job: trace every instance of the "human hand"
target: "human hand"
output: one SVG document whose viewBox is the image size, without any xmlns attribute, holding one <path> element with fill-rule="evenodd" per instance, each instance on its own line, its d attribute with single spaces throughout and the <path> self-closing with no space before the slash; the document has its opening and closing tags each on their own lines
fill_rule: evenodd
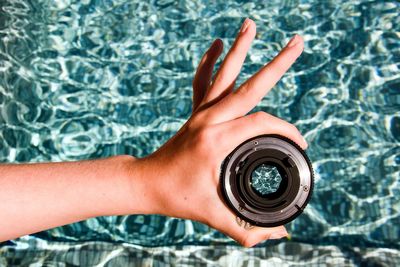
<svg viewBox="0 0 400 267">
<path fill-rule="evenodd" d="M 223 50 L 223 42 L 217 38 L 203 57 L 199 65 L 193 81 L 193 112 L 189 119 L 176 134 L 154 153 L 137 161 L 140 170 L 146 178 L 154 206 L 154 212 L 163 215 L 195 220 L 206 224 L 228 235 L 245 247 L 251 247 L 264 240 L 284 237 L 288 235 L 283 225 L 271 228 L 254 227 L 250 229 L 246 229 L 238 225 L 235 220 L 236 216 L 224 202 L 219 185 L 220 166 L 225 157 L 238 145 L 248 139 L 261 134 L 278 134 L 288 137 L 305 149 L 308 145 L 295 126 L 283 120 L 264 112 L 258 112 L 246 115 L 278 81 L 303 51 L 303 42 L 301 36 L 295 35 L 288 44 L 270 63 L 266 65 L 237 89 L 233 91 L 235 80 L 239 73 L 256 32 L 256 25 L 251 19 L 246 19 L 231 48 L 213 79 L 212 74 L 215 63 Z"/>
</svg>

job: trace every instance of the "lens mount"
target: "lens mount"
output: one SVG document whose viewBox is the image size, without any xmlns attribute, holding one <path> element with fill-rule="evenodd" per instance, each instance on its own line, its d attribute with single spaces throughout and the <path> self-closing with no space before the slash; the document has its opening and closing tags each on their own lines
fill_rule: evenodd
<svg viewBox="0 0 400 267">
<path fill-rule="evenodd" d="M 299 216 L 307 204 L 311 196 L 314 180 L 312 166 L 309 159 L 303 150 L 293 141 L 285 137 L 278 135 L 261 135 L 245 141 L 241 144 L 227 156 L 221 166 L 221 172 L 220 177 L 222 193 L 226 202 L 235 213 L 242 219 L 254 225 L 265 227 L 271 227 L 285 224 Z M 269 170 L 273 170 L 274 175 L 279 177 L 280 181 L 276 189 L 270 192 L 262 194 L 255 186 L 252 176 L 260 166 Z M 272 180 L 264 179 L 262 187 Z"/>
</svg>

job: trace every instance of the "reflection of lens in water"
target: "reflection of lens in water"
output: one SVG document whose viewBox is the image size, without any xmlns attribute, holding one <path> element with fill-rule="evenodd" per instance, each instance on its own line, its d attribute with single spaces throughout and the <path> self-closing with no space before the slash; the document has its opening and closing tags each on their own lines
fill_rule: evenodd
<svg viewBox="0 0 400 267">
<path fill-rule="evenodd" d="M 282 180 L 282 178 L 277 168 L 274 166 L 269 165 L 265 164 L 261 164 L 252 172 L 251 177 L 251 185 L 256 191 L 262 195 L 267 195 L 273 193 L 275 193 L 278 189 Z"/>
</svg>

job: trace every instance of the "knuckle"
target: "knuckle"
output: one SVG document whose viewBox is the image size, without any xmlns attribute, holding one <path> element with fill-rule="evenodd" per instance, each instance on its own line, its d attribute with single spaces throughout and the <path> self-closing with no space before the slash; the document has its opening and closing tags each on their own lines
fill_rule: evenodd
<svg viewBox="0 0 400 267">
<path fill-rule="evenodd" d="M 277 70 L 281 73 L 286 71 L 287 67 L 287 63 L 283 60 L 281 59 L 283 58 L 279 58 L 274 62 L 272 63 L 274 63 L 272 67 Z"/>
<path fill-rule="evenodd" d="M 254 120 L 257 122 L 262 121 L 266 119 L 267 119 L 268 116 L 266 112 L 260 111 L 258 111 L 254 113 Z"/>
<path fill-rule="evenodd" d="M 249 85 L 250 84 L 246 83 L 244 85 L 239 88 L 239 89 L 235 91 L 236 94 L 240 96 L 245 96 L 249 90 Z"/>
<path fill-rule="evenodd" d="M 258 124 L 264 125 L 269 119 L 270 121 L 271 115 L 263 111 L 258 111 L 253 114 L 252 115 L 253 123 Z"/>
<path fill-rule="evenodd" d="M 231 48 L 230 55 L 236 57 L 243 57 L 245 56 L 247 51 L 243 49 L 242 45 L 238 39 L 238 42 Z"/>
<path fill-rule="evenodd" d="M 252 87 L 253 87 L 253 81 L 251 79 L 249 80 L 242 85 L 239 89 L 234 92 L 240 96 L 244 96 L 243 97 L 247 95 Z"/>
<path fill-rule="evenodd" d="M 194 141 L 197 148 L 198 149 L 203 153 L 209 156 L 212 155 L 215 150 L 216 146 L 216 138 L 215 134 L 214 129 L 213 129 L 209 127 L 205 127 L 198 129 L 198 130 L 195 135 Z"/>
<path fill-rule="evenodd" d="M 217 84 L 222 85 L 222 87 L 225 83 L 226 84 L 228 74 L 227 76 L 227 74 L 222 68 L 217 74 L 215 78 L 214 85 Z"/>
<path fill-rule="evenodd" d="M 198 142 L 201 143 L 208 143 L 213 139 L 212 132 L 211 133 L 210 128 L 206 127 L 207 128 L 202 128 L 198 131 L 197 136 Z"/>
<path fill-rule="evenodd" d="M 239 43 L 239 39 L 236 39 L 229 52 L 229 56 L 236 55 L 239 53 L 240 49 L 239 46 L 240 48 Z"/>
</svg>

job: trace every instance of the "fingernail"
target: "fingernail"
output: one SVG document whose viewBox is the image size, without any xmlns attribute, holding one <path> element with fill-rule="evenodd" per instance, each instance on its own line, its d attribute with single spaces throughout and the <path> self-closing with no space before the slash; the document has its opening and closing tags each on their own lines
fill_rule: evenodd
<svg viewBox="0 0 400 267">
<path fill-rule="evenodd" d="M 308 146 L 308 144 L 305 138 L 302 136 L 303 142 L 305 146 L 305 150 Z"/>
<path fill-rule="evenodd" d="M 300 39 L 297 34 L 295 34 L 288 43 L 287 46 L 288 48 L 293 47 L 299 43 Z"/>
<path fill-rule="evenodd" d="M 274 233 L 270 235 L 269 239 L 278 239 L 288 236 L 288 234 L 286 230 L 284 229 L 277 232 L 274 232 Z"/>
<path fill-rule="evenodd" d="M 246 31 L 247 29 L 250 24 L 250 19 L 248 18 L 246 18 L 241 27 L 240 32 L 241 33 L 247 32 Z"/>
</svg>

